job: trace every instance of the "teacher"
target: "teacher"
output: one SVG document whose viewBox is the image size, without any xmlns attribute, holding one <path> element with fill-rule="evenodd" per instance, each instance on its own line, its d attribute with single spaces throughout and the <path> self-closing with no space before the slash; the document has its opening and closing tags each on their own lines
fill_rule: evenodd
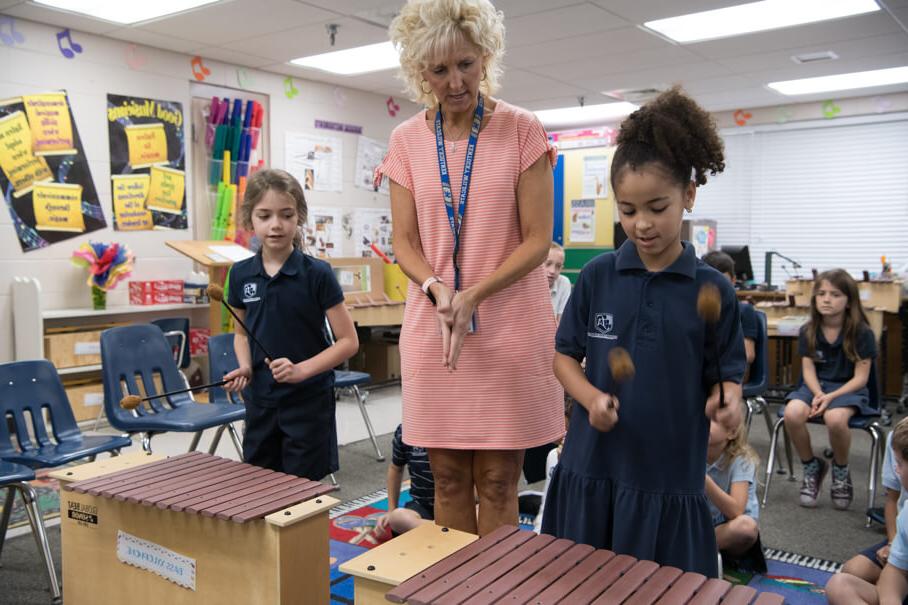
<svg viewBox="0 0 908 605">
<path fill-rule="evenodd" d="M 555 326 L 543 264 L 550 244 L 553 219 L 553 151 L 540 121 L 531 113 L 492 97 L 500 81 L 504 35 L 503 16 L 486 0 L 410 0 L 390 25 L 390 38 L 399 50 L 403 77 L 413 100 L 428 107 L 393 130 L 387 155 L 378 171 L 389 178 L 394 231 L 393 246 L 399 264 L 410 280 L 401 341 L 404 442 L 428 449 L 435 485 L 435 519 L 438 524 L 483 535 L 504 524 L 518 523 L 517 487 L 525 448 L 555 442 L 564 434 L 563 391 L 551 372 Z"/>
</svg>

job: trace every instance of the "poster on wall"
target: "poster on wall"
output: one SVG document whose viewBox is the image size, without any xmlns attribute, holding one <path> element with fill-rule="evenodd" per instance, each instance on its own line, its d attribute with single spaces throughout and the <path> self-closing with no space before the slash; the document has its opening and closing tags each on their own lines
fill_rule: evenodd
<svg viewBox="0 0 908 605">
<path fill-rule="evenodd" d="M 357 208 L 352 211 L 353 227 L 353 238 L 357 257 L 379 257 L 383 255 L 389 259 L 393 259 L 391 219 L 391 209 Z"/>
<path fill-rule="evenodd" d="M 304 228 L 304 241 L 308 253 L 319 258 L 329 258 L 343 256 L 341 247 L 343 239 L 342 218 L 341 209 L 324 207 L 309 207 L 307 222 Z"/>
<path fill-rule="evenodd" d="M 0 101 L 0 186 L 23 252 L 44 248 L 52 244 L 105 228 L 106 223 L 66 93 L 62 92 L 28 95 Z"/>
<path fill-rule="evenodd" d="M 591 243 L 595 242 L 595 199 L 576 199 L 571 201 L 570 208 L 570 217 L 569 240 L 572 244 L 577 243 Z"/>
<path fill-rule="evenodd" d="M 389 147 L 386 143 L 360 135 L 357 146 L 356 167 L 354 182 L 356 187 L 375 192 L 374 181 L 374 171 L 381 163 Z M 387 176 L 383 176 L 378 192 L 389 196 L 389 181 Z"/>
<path fill-rule="evenodd" d="M 608 155 L 591 155 L 583 157 L 583 191 L 582 193 L 585 198 L 594 198 L 599 199 L 608 197 L 608 166 L 609 168 Z"/>
<path fill-rule="evenodd" d="M 341 138 L 335 137 L 287 132 L 285 142 L 285 169 L 299 180 L 305 190 L 341 192 L 343 172 L 343 148 Z"/>
<path fill-rule="evenodd" d="M 122 231 L 161 229 L 184 229 L 188 227 L 186 201 L 185 148 L 182 104 L 177 102 L 107 94 L 107 113 L 110 155 L 111 190 L 115 229 Z"/>
</svg>

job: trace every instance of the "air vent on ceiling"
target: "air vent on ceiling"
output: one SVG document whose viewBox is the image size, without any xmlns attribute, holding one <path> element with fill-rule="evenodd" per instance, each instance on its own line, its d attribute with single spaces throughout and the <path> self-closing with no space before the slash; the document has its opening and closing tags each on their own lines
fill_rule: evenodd
<svg viewBox="0 0 908 605">
<path fill-rule="evenodd" d="M 604 95 L 620 101 L 623 101 L 639 105 L 653 99 L 665 90 L 666 86 L 660 85 L 655 87 L 636 89 L 620 89 L 609 91 L 602 91 Z"/>
<path fill-rule="evenodd" d="M 802 64 L 814 63 L 819 62 L 835 60 L 839 58 L 835 52 L 831 51 L 824 51 L 820 52 L 808 53 L 792 56 L 791 58 L 795 63 Z"/>
</svg>

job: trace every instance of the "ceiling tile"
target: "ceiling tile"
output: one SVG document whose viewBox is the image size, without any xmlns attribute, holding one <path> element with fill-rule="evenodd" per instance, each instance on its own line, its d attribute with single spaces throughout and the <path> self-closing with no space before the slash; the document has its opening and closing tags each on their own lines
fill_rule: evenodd
<svg viewBox="0 0 908 605">
<path fill-rule="evenodd" d="M 506 22 L 510 22 L 513 18 L 544 12 L 572 5 L 579 4 L 578 0 L 495 0 L 494 4 L 496 8 L 504 13 Z"/>
<path fill-rule="evenodd" d="M 183 53 L 190 53 L 192 49 L 197 48 L 199 43 L 193 40 L 186 40 L 133 28 L 129 27 L 125 27 L 105 34 L 106 36 L 132 43 Z"/>
<path fill-rule="evenodd" d="M 790 67 L 771 69 L 743 74 L 752 82 L 763 84 L 774 81 L 780 81 L 870 70 L 883 69 L 908 65 L 908 49 L 904 52 L 882 55 L 851 61 L 834 61 L 802 65 L 792 63 Z"/>
<path fill-rule="evenodd" d="M 330 46 L 324 23 L 312 24 L 271 34 L 236 41 L 230 44 L 231 48 L 239 52 L 246 52 L 270 59 L 274 62 L 285 62 L 300 57 L 381 42 L 388 40 L 387 31 L 380 27 L 364 23 L 358 20 L 342 18 L 337 20 L 339 27 L 334 48 Z"/>
<path fill-rule="evenodd" d="M 621 89 L 635 89 L 669 85 L 677 83 L 683 85 L 687 81 L 691 81 L 727 75 L 732 75 L 730 71 L 717 64 L 709 62 L 700 62 L 652 69 L 578 79 L 574 81 L 576 85 L 598 91 Z"/>
<path fill-rule="evenodd" d="M 625 73 L 636 70 L 656 69 L 693 62 L 699 62 L 701 59 L 681 48 L 669 46 L 662 48 L 639 51 L 619 56 L 607 56 L 584 58 L 575 58 L 567 62 L 532 68 L 527 68 L 532 72 L 548 76 L 564 82 L 570 82 L 577 79 L 620 73 Z"/>
<path fill-rule="evenodd" d="M 662 0 L 593 0 L 594 4 L 598 5 L 619 16 L 633 23 L 642 24 L 647 21 L 678 16 L 742 4 L 744 0 L 684 0 L 672 2 L 666 2 Z"/>
<path fill-rule="evenodd" d="M 258 0 L 254 2 L 223 2 L 171 17 L 167 17 L 142 25 L 137 29 L 197 41 L 199 46 L 223 46 L 238 40 L 253 38 L 274 32 L 327 21 L 336 18 L 336 14 L 290 0 Z"/>
<path fill-rule="evenodd" d="M 500 96 L 506 100 L 518 99 L 522 100 L 533 99 L 542 99 L 554 96 L 572 96 L 581 95 L 587 92 L 582 88 L 560 81 L 521 70 L 511 70 L 504 75 Z"/>
<path fill-rule="evenodd" d="M 597 6 L 586 3 L 510 19 L 506 23 L 506 40 L 508 48 L 515 48 L 547 41 L 574 37 L 595 32 L 599 32 L 626 27 L 628 23 Z"/>
<path fill-rule="evenodd" d="M 25 3 L 21 0 L 0 0 L 0 10 L 5 10 L 16 5 Z"/>
<path fill-rule="evenodd" d="M 513 49 L 508 48 L 505 57 L 505 65 L 522 68 L 534 68 L 541 65 L 549 65 L 595 57 L 609 56 L 609 60 L 616 62 L 626 54 L 645 49 L 673 49 L 677 47 L 635 27 L 614 30 L 566 38 Z"/>
<path fill-rule="evenodd" d="M 122 26 L 118 24 L 99 20 L 67 12 L 26 3 L 21 3 L 14 6 L 2 9 L 5 14 L 19 18 L 26 19 L 45 24 L 93 34 L 104 34 Z"/>
<path fill-rule="evenodd" d="M 712 112 L 765 106 L 782 105 L 787 103 L 786 99 L 758 86 L 752 86 L 744 88 L 732 88 L 722 91 L 691 94 L 693 98 L 706 109 Z"/>
</svg>

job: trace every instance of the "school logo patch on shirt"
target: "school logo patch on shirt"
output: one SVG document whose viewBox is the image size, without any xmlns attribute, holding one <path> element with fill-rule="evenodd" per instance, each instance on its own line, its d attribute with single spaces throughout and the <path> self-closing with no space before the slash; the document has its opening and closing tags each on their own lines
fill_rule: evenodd
<svg viewBox="0 0 908 605">
<path fill-rule="evenodd" d="M 243 296 L 244 294 L 243 302 L 245 303 L 254 302 L 260 300 L 260 297 L 256 296 L 257 292 L 257 283 L 246 283 L 243 287 Z"/>
<path fill-rule="evenodd" d="M 614 321 L 613 314 L 609 313 L 596 313 L 594 317 L 594 325 L 595 331 L 588 332 L 588 337 L 613 340 L 617 339 L 617 335 L 611 333 L 614 327 Z"/>
</svg>

